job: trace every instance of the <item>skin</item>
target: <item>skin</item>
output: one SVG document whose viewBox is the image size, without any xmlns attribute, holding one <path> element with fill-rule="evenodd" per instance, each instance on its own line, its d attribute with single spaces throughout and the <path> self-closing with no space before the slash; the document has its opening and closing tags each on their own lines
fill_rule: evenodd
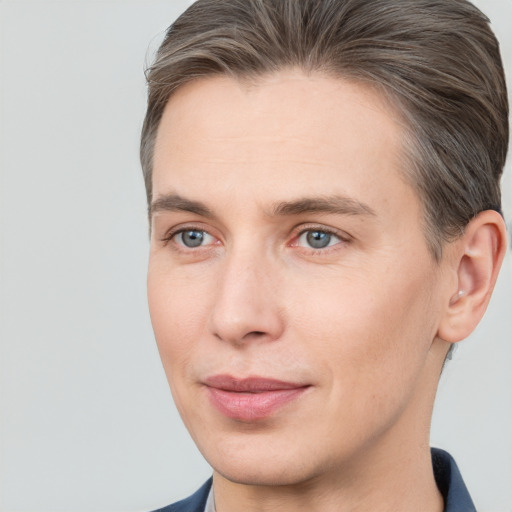
<svg viewBox="0 0 512 512">
<path fill-rule="evenodd" d="M 441 262 L 433 261 L 423 234 L 421 201 L 401 173 L 401 123 L 394 111 L 378 93 L 368 87 L 319 74 L 306 75 L 297 70 L 285 70 L 247 84 L 224 76 L 202 79 L 183 86 L 170 98 L 159 128 L 154 155 L 152 229 L 148 282 L 149 306 L 157 343 L 176 405 L 194 441 L 214 470 L 214 492 L 217 512 L 245 511 L 443 511 L 443 502 L 433 479 L 429 448 L 429 426 L 438 379 L 449 342 L 459 341 L 483 313 L 502 257 L 504 231 L 493 212 L 476 220 L 466 237 L 446 247 Z M 229 418 L 212 405 L 205 379 L 220 374 L 241 378 L 259 376 L 308 385 L 304 393 L 262 419 L 244 420 Z M 330 240 L 325 248 L 311 248 L 311 232 L 321 232 Z M 202 232 L 202 245 L 188 248 L 184 233 Z M 485 265 L 476 263 L 468 248 L 483 249 Z M 336 209 L 318 199 L 336 198 Z M 462 282 L 466 296 L 456 295 Z M 469 302 L 479 292 L 479 304 Z"/>
</svg>

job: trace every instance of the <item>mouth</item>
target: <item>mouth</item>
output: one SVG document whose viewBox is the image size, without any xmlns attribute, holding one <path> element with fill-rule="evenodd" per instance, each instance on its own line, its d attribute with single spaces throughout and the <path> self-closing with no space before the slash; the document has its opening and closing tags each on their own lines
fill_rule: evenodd
<svg viewBox="0 0 512 512">
<path fill-rule="evenodd" d="M 204 381 L 208 394 L 210 402 L 220 413 L 229 418 L 245 422 L 251 422 L 264 419 L 269 417 L 287 404 L 299 398 L 311 386 L 308 384 L 288 382 L 260 377 L 252 377 L 240 379 L 227 375 L 217 375 L 208 378 Z"/>
</svg>

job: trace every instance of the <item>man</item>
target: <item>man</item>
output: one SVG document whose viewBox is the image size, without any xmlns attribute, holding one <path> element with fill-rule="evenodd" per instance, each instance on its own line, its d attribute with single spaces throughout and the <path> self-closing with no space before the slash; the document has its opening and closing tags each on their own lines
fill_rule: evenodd
<svg viewBox="0 0 512 512">
<path fill-rule="evenodd" d="M 505 226 L 501 214 L 499 182 L 508 148 L 508 104 L 498 45 L 485 17 L 466 0 L 199 0 L 171 26 L 148 73 L 149 101 L 140 147 L 152 229 L 147 293 L 156 339 L 175 402 L 193 439 L 213 469 L 213 478 L 193 496 L 162 511 L 375 511 L 466 512 L 476 510 L 454 461 L 446 452 L 429 449 L 429 427 L 438 380 L 448 351 L 472 332 L 486 309 L 506 248 Z"/>
</svg>

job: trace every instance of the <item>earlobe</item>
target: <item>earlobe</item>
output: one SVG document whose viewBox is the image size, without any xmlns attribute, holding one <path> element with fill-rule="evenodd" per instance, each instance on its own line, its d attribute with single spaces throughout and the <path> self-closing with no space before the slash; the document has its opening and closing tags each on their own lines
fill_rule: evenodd
<svg viewBox="0 0 512 512">
<path fill-rule="evenodd" d="M 450 292 L 446 309 L 438 330 L 438 337 L 451 343 L 458 342 L 470 335 L 481 319 L 488 305 L 506 250 L 506 230 L 504 221 L 500 214 L 494 211 L 487 210 L 477 215 L 467 226 L 464 234 L 454 245 L 456 253 L 454 260 L 456 275 L 456 286 Z"/>
</svg>

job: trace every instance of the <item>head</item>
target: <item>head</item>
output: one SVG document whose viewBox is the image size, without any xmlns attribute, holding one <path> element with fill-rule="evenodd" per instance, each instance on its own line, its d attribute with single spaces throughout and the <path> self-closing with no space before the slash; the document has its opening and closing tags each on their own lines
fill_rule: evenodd
<svg viewBox="0 0 512 512">
<path fill-rule="evenodd" d="M 306 482 L 325 474 L 368 474 L 368 460 L 386 462 L 386 454 L 402 446 L 404 459 L 425 440 L 440 370 L 449 345 L 465 337 L 475 326 L 486 307 L 504 251 L 504 230 L 500 210 L 499 181 L 506 155 L 508 136 L 506 91 L 497 43 L 484 16 L 467 1 L 379 0 L 199 0 L 171 26 L 148 74 L 149 102 L 142 135 L 141 154 L 152 224 L 152 237 L 148 285 L 150 309 L 157 342 L 177 406 L 192 436 L 212 466 L 231 481 L 264 485 Z"/>
</svg>

